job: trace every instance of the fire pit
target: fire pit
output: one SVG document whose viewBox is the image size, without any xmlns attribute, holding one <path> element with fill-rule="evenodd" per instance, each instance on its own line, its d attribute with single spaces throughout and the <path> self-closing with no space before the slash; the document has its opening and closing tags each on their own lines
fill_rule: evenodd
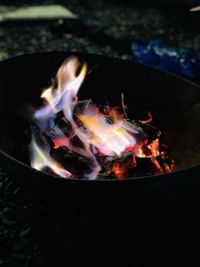
<svg viewBox="0 0 200 267">
<path fill-rule="evenodd" d="M 130 114 L 134 114 L 134 119 L 139 120 L 144 119 L 148 111 L 152 113 L 154 125 L 162 132 L 161 141 L 170 147 L 170 156 L 175 163 L 173 172 L 144 177 L 130 177 L 123 181 L 102 179 L 95 181 L 90 181 L 83 179 L 67 179 L 40 172 L 28 166 L 27 137 L 29 114 L 25 114 L 26 107 L 31 105 L 39 108 L 41 104 L 40 100 L 41 88 L 47 88 L 50 84 L 50 78 L 54 77 L 60 65 L 70 54 L 64 53 L 45 53 L 22 56 L 5 61 L 0 64 L 1 75 L 0 84 L 0 116 L 2 124 L 0 138 L 0 155 L 1 163 L 7 170 L 12 177 L 17 179 L 21 186 L 25 188 L 32 198 L 37 216 L 34 217 L 34 226 L 39 238 L 47 262 L 74 262 L 73 266 L 80 266 L 80 262 L 94 266 L 93 258 L 98 258 L 96 266 L 111 266 L 118 263 L 128 266 L 135 264 L 142 266 L 152 266 L 166 266 L 173 263 L 184 266 L 199 258 L 192 244 L 193 240 L 197 237 L 200 181 L 200 165 L 199 138 L 200 90 L 198 86 L 187 81 L 145 66 L 125 61 L 92 55 L 76 54 L 80 61 L 88 64 L 88 74 L 80 90 L 79 99 L 91 99 L 96 103 L 105 103 L 105 96 L 107 102 L 113 106 L 120 106 L 122 91 Z"/>
</svg>

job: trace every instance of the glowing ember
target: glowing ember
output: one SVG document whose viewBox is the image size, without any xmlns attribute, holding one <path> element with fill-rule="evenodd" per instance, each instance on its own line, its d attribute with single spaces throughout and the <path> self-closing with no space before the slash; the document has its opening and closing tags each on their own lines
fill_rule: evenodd
<svg viewBox="0 0 200 267">
<path fill-rule="evenodd" d="M 59 69 L 56 76 L 56 82 L 49 88 L 43 92 L 41 96 L 45 101 L 45 105 L 34 113 L 34 118 L 40 133 L 36 138 L 34 130 L 32 140 L 30 145 L 31 161 L 31 166 L 36 169 L 45 171 L 47 167 L 53 173 L 66 178 L 82 176 L 81 177 L 89 179 L 96 179 L 99 177 L 114 177 L 118 179 L 124 179 L 133 174 L 138 168 L 137 160 L 144 158 L 148 159 L 152 173 L 157 174 L 171 171 L 174 162 L 167 158 L 164 151 L 160 150 L 159 140 L 160 132 L 158 132 L 149 124 L 152 120 L 152 115 L 148 112 L 148 120 L 135 122 L 128 119 L 126 113 L 127 108 L 124 103 L 124 96 L 122 93 L 122 114 L 115 108 L 107 106 L 101 110 L 91 101 L 78 101 L 77 95 L 80 87 L 87 73 L 87 65 L 83 63 L 82 68 L 77 58 L 71 57 L 64 62 Z M 75 156 L 77 161 L 84 163 L 87 167 L 77 171 L 76 167 L 72 168 L 72 164 L 65 159 L 70 159 Z M 148 129 L 154 132 L 155 138 L 149 137 Z M 148 175 L 148 171 L 143 170 L 142 173 Z"/>
</svg>

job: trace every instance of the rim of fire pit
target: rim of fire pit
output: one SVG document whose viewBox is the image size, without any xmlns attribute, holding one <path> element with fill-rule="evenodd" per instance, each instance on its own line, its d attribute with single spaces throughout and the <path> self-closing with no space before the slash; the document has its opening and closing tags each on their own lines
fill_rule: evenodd
<svg viewBox="0 0 200 267">
<path fill-rule="evenodd" d="M 70 178 L 66 178 L 43 172 L 33 168 L 30 166 L 14 158 L 1 150 L 0 151 L 0 155 L 2 155 L 8 159 L 13 161 L 17 164 L 21 165 L 24 168 L 31 170 L 32 173 L 33 171 L 36 175 L 38 174 L 48 179 L 50 178 L 53 180 L 59 180 L 60 182 L 64 182 L 66 181 L 72 183 L 78 182 L 85 183 L 89 182 L 92 183 L 110 182 L 115 183 L 122 183 L 127 182 L 131 180 L 149 180 L 160 179 L 161 175 L 163 177 L 170 178 L 172 174 L 178 173 L 177 174 L 185 173 L 185 171 L 190 171 L 191 169 L 196 170 L 196 169 L 199 170 L 200 166 L 200 164 L 197 164 L 189 167 L 185 167 L 184 169 L 174 171 L 166 173 L 151 175 L 140 176 L 134 177 L 128 177 L 125 179 L 120 180 L 116 179 L 96 179 L 92 180 L 86 179 L 73 178 L 75 179 Z"/>
<path fill-rule="evenodd" d="M 192 169 L 195 170 L 200 168 L 200 162 L 171 172 L 159 174 L 133 177 L 128 177 L 122 180 L 114 179 L 103 179 L 105 178 L 90 180 L 86 179 L 74 178 L 66 178 L 48 173 L 43 172 L 33 168 L 29 165 L 17 159 L 0 149 L 0 156 L 14 162 L 36 174 L 42 174 L 43 177 L 50 178 L 53 180 L 58 179 L 61 183 L 66 181 L 72 183 L 76 182 L 88 183 L 88 181 L 91 183 L 100 183 L 104 182 L 121 183 L 127 182 L 131 180 L 135 180 L 158 179 L 162 176 L 166 177 L 167 176 L 171 177 L 171 175 L 176 173 L 179 174 L 183 173 Z M 134 65 L 142 66 L 147 69 L 152 69 L 156 72 L 163 74 L 164 73 L 167 75 L 184 82 L 190 85 L 194 86 L 200 90 L 200 86 L 194 82 L 185 78 L 169 72 L 144 64 L 132 62 L 132 61 L 115 57 L 110 56 L 106 56 L 99 54 L 88 53 L 68 51 L 55 51 L 51 52 L 42 52 L 30 53 L 22 54 L 8 58 L 4 60 L 0 61 L 0 66 L 6 64 L 11 61 L 16 60 L 19 58 L 32 57 L 36 57 L 44 55 L 44 56 L 53 55 L 62 55 L 67 57 L 70 56 L 76 56 L 82 58 L 89 56 L 101 59 L 99 64 L 101 64 L 101 60 L 111 60 L 121 62 L 128 62 Z M 3 166 L 5 164 L 0 164 Z"/>
</svg>

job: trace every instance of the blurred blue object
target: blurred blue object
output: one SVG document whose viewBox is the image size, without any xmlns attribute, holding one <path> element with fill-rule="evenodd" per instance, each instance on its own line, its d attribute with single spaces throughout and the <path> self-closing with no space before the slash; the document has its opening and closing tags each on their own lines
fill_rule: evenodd
<svg viewBox="0 0 200 267">
<path fill-rule="evenodd" d="M 178 75 L 193 79 L 200 77 L 200 60 L 197 56 L 194 51 L 187 49 L 182 49 L 178 51 L 174 49 L 167 47 L 159 40 L 150 40 L 145 42 L 135 41 L 132 44 L 132 50 L 133 58 L 135 62 L 141 63 L 155 67 Z"/>
</svg>

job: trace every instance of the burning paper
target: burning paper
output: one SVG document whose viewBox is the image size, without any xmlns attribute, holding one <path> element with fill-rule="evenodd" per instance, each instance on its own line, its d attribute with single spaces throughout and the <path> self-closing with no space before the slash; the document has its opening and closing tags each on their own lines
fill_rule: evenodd
<svg viewBox="0 0 200 267">
<path fill-rule="evenodd" d="M 153 174 L 157 174 L 171 171 L 173 163 L 166 155 L 165 151 L 160 149 L 159 140 L 160 132 L 155 130 L 150 124 L 152 117 L 149 112 L 149 120 L 136 122 L 128 119 L 125 110 L 124 97 L 122 94 L 122 113 L 115 108 L 107 106 L 100 108 L 90 100 L 78 101 L 78 92 L 82 84 L 87 73 L 87 66 L 85 62 L 82 66 L 76 57 L 70 57 L 62 64 L 57 73 L 56 78 L 56 82 L 42 93 L 41 97 L 45 100 L 45 105 L 34 113 L 35 121 L 42 137 L 38 143 L 34 135 L 30 144 L 31 162 L 31 167 L 44 171 L 45 167 L 49 168 L 53 174 L 67 178 L 73 178 L 98 179 L 99 177 L 108 178 L 124 179 L 135 172 L 142 173 L 138 168 L 140 159 L 144 158 L 148 159 L 148 163 Z M 154 135 L 153 140 L 148 131 L 153 129 Z M 150 174 L 148 165 L 146 175 Z"/>
</svg>

